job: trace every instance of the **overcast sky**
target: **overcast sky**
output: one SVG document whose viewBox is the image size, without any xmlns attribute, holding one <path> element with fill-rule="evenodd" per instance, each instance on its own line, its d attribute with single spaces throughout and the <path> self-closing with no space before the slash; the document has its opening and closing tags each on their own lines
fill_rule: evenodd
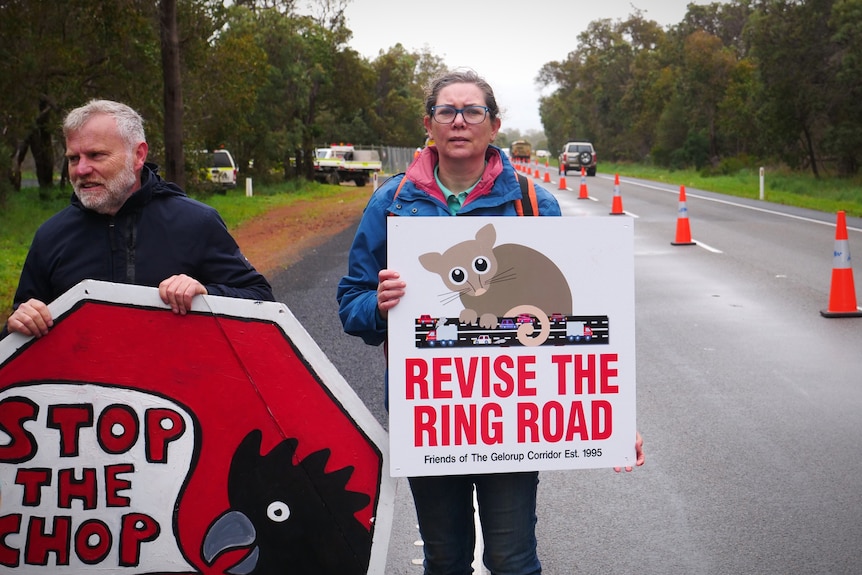
<svg viewBox="0 0 862 575">
<path fill-rule="evenodd" d="M 472 68 L 489 82 L 494 89 L 503 117 L 502 129 L 516 128 L 523 132 L 542 129 L 538 108 L 539 92 L 534 81 L 540 68 L 547 62 L 564 60 L 576 46 L 577 36 L 593 21 L 605 18 L 613 20 L 624 19 L 639 8 L 649 20 L 654 20 L 664 27 L 681 21 L 691 0 L 549 0 L 532 2 L 501 0 L 495 2 L 460 0 L 434 0 L 419 3 L 412 0 L 352 0 L 346 11 L 347 25 L 353 32 L 351 47 L 370 60 L 400 42 L 408 51 L 419 51 L 426 48 L 443 59 L 449 68 L 464 67 Z M 695 4 L 709 4 L 707 0 L 695 0 Z"/>
</svg>

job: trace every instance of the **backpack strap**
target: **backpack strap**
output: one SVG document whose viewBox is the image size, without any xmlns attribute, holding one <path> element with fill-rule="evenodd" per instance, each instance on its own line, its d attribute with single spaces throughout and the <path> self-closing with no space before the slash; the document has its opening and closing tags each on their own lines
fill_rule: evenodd
<svg viewBox="0 0 862 575">
<path fill-rule="evenodd" d="M 396 199 L 399 194 L 402 188 L 406 182 L 406 173 L 400 182 L 393 197 L 393 201 Z"/>
<path fill-rule="evenodd" d="M 531 179 L 519 173 L 516 173 L 522 193 L 522 197 L 520 201 L 516 202 L 515 207 L 516 211 L 519 216 L 535 216 L 539 215 L 539 211 L 537 198 L 534 183 Z"/>
<path fill-rule="evenodd" d="M 398 186 L 394 195 L 393 196 L 393 201 L 396 199 L 399 194 L 402 188 L 406 182 L 406 177 L 407 176 L 402 173 L 403 176 Z M 396 215 L 390 212 L 387 216 L 394 216 Z"/>
</svg>

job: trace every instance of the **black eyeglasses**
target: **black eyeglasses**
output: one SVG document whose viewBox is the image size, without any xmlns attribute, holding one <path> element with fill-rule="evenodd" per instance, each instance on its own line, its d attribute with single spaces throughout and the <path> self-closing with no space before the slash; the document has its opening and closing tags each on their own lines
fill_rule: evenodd
<svg viewBox="0 0 862 575">
<path fill-rule="evenodd" d="M 431 107 L 431 117 L 437 122 L 441 124 L 448 124 L 453 123 L 457 115 L 460 113 L 467 124 L 479 124 L 483 122 L 490 110 L 487 106 L 474 105 L 458 108 L 448 105 L 439 105 Z"/>
</svg>

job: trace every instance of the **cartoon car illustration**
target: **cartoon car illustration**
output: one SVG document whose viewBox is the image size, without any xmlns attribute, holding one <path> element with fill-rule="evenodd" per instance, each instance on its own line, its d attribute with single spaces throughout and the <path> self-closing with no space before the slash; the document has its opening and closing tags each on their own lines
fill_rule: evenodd
<svg viewBox="0 0 862 575">
<path fill-rule="evenodd" d="M 557 322 L 557 323 L 565 321 L 565 315 L 561 313 L 557 312 L 553 313 L 552 313 L 549 319 L 553 322 Z"/>
<path fill-rule="evenodd" d="M 433 326 L 435 322 L 434 318 L 432 318 L 430 314 L 422 314 L 418 321 L 420 326 Z"/>
<path fill-rule="evenodd" d="M 486 334 L 485 334 L 477 336 L 474 340 L 475 345 L 490 345 L 492 342 L 490 336 Z"/>
<path fill-rule="evenodd" d="M 516 329 L 516 325 L 513 319 L 509 318 L 502 318 L 499 325 L 500 329 Z"/>
<path fill-rule="evenodd" d="M 517 319 L 517 323 L 519 324 L 528 323 L 532 323 L 533 321 L 533 317 L 529 314 L 520 314 Z"/>
</svg>

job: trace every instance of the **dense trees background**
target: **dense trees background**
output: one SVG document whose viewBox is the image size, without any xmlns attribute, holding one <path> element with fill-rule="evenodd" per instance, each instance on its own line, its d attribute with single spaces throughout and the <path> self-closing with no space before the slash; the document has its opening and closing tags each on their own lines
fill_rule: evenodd
<svg viewBox="0 0 862 575">
<path fill-rule="evenodd" d="M 735 0 L 707 5 L 689 5 L 684 21 L 665 30 L 636 12 L 626 20 L 593 22 L 578 38 L 578 45 L 563 61 L 546 63 L 538 75 L 537 84 L 554 90 L 541 100 L 541 118 L 552 150 L 572 138 L 593 140 L 606 159 L 648 161 L 671 167 L 691 166 L 728 172 L 763 161 L 781 163 L 793 169 L 841 175 L 858 174 L 862 152 L 862 0 Z"/>
<path fill-rule="evenodd" d="M 248 173 L 290 178 L 310 174 L 313 147 L 333 141 L 412 147 L 422 144 L 422 89 L 427 80 L 446 65 L 431 52 L 410 52 L 398 43 L 370 61 L 351 49 L 343 12 L 348 0 L 315 0 L 313 15 L 299 13 L 295 0 L 240 0 L 226 5 L 220 0 L 69 0 L 61 5 L 49 0 L 0 0 L 0 155 L 10 160 L 0 165 L 0 198 L 20 186 L 20 164 L 28 151 L 35 160 L 40 187 L 50 189 L 62 164 L 62 138 L 58 126 L 65 112 L 95 96 L 128 102 L 147 118 L 152 157 L 174 178 L 194 185 L 199 150 L 228 147 Z M 857 175 L 862 157 L 862 0 L 737 0 L 690 6 L 682 22 L 664 29 L 637 10 L 626 19 L 592 21 L 564 60 L 545 63 L 534 80 L 545 95 L 538 101 L 548 147 L 554 153 L 569 139 L 593 140 L 605 160 L 651 161 L 661 165 L 730 171 L 768 161 L 817 174 Z M 523 136 L 515 131 L 502 134 L 502 144 Z"/>
</svg>

